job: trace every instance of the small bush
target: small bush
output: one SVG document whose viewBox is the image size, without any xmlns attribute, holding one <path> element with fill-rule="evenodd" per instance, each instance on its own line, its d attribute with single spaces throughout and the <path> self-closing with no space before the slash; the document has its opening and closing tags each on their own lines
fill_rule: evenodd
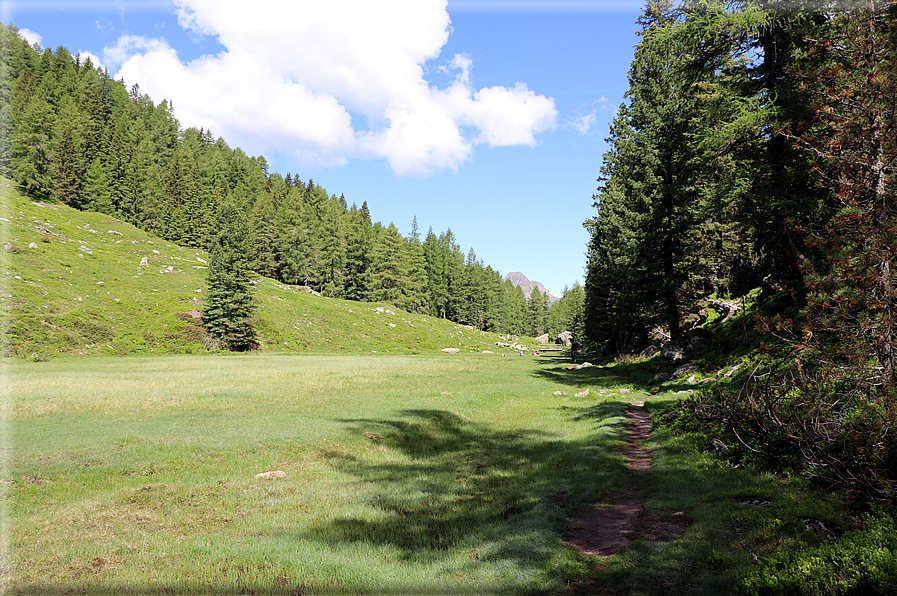
<svg viewBox="0 0 897 596">
<path fill-rule="evenodd" d="M 770 556 L 763 565 L 750 572 L 741 582 L 747 594 L 759 596 L 772 596 L 882 594 L 892 593 L 897 583 L 897 530 L 893 519 L 889 516 L 868 519 L 865 529 L 851 531 L 835 542 L 799 551 L 784 550 Z"/>
</svg>

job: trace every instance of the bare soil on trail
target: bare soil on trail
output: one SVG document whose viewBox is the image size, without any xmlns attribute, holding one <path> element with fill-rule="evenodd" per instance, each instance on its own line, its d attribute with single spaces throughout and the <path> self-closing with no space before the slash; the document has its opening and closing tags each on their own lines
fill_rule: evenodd
<svg viewBox="0 0 897 596">
<path fill-rule="evenodd" d="M 637 488 L 630 486 L 607 502 L 570 519 L 567 541 L 577 550 L 585 554 L 600 557 L 612 556 L 641 537 L 650 540 L 670 540 L 681 535 L 691 522 L 685 514 L 675 514 L 666 519 L 647 513 L 641 503 L 641 496 Z M 632 403 L 626 413 L 629 423 L 626 446 L 621 450 L 627 468 L 634 474 L 645 474 L 650 472 L 652 454 L 640 444 L 650 438 L 651 420 L 644 406 L 644 401 Z"/>
</svg>

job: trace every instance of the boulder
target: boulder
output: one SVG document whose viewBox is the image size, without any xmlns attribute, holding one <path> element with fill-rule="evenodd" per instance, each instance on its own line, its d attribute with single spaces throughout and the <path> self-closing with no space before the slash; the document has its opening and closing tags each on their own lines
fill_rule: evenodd
<svg viewBox="0 0 897 596">
<path fill-rule="evenodd" d="M 140 262 L 140 266 L 148 266 L 148 259 L 145 255 L 141 260 Z"/>
<path fill-rule="evenodd" d="M 450 348 L 445 348 L 440 351 L 447 353 L 452 353 L 452 354 L 461 352 L 460 351 L 460 349 L 452 347 Z"/>
<path fill-rule="evenodd" d="M 661 373 L 657 373 L 654 377 L 653 380 L 657 382 L 664 382 L 668 381 L 672 379 L 672 375 L 670 373 L 660 372 Z"/>
<path fill-rule="evenodd" d="M 686 356 L 685 348 L 679 341 L 666 341 L 661 348 L 661 359 L 670 361 L 674 361 L 682 359 Z"/>
<path fill-rule="evenodd" d="M 546 333 L 536 338 L 536 341 L 543 344 L 546 344 L 550 342 L 550 338 L 549 334 Z"/>
<path fill-rule="evenodd" d="M 687 337 L 674 341 L 669 341 L 664 343 L 661 349 L 661 359 L 671 361 L 681 360 L 697 352 L 709 345 L 710 339 L 703 335 L 696 335 Z"/>
<path fill-rule="evenodd" d="M 569 331 L 563 331 L 558 335 L 557 339 L 557 343 L 562 344 L 566 347 L 570 347 L 572 344 L 573 336 L 574 336 L 573 332 Z"/>
<path fill-rule="evenodd" d="M 661 351 L 657 346 L 653 345 L 648 346 L 637 355 L 641 358 L 649 358 L 654 356 Z"/>
</svg>

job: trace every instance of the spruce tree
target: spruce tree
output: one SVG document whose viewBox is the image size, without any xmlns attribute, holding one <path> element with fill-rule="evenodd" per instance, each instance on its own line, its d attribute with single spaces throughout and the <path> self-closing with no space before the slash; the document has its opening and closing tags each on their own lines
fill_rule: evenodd
<svg viewBox="0 0 897 596">
<path fill-rule="evenodd" d="M 241 210 L 232 204 L 225 204 L 219 208 L 216 217 L 216 234 L 210 247 L 206 297 L 202 318 L 213 342 L 219 342 L 230 350 L 241 351 L 252 349 L 255 345 L 255 336 L 251 318 L 254 311 L 253 297 L 250 276 L 250 243 L 248 223 Z"/>
</svg>

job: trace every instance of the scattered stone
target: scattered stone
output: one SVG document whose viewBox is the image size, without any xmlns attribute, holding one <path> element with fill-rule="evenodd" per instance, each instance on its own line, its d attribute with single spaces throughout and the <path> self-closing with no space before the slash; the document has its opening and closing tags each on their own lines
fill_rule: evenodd
<svg viewBox="0 0 897 596">
<path fill-rule="evenodd" d="M 717 436 L 714 436 L 704 444 L 702 448 L 702 452 L 706 452 L 713 451 L 718 452 L 723 452 L 727 451 L 729 447 Z"/>
<path fill-rule="evenodd" d="M 823 543 L 827 543 L 836 538 L 835 534 L 825 526 L 823 522 L 817 519 L 811 518 L 801 518 L 807 530 L 811 531 L 817 535 Z"/>
<path fill-rule="evenodd" d="M 575 397 L 580 398 L 588 397 L 590 395 L 590 391 L 591 390 L 587 389 L 583 391 L 575 394 Z"/>
<path fill-rule="evenodd" d="M 140 262 L 140 266 L 148 266 L 148 257 L 144 256 L 141 260 Z"/>
<path fill-rule="evenodd" d="M 584 362 L 584 363 L 577 365 L 573 365 L 566 367 L 566 370 L 581 370 L 581 369 L 593 366 L 592 364 L 588 362 Z"/>
<path fill-rule="evenodd" d="M 276 471 L 270 471 L 256 474 L 255 478 L 260 479 L 281 478 L 285 478 L 286 474 L 282 471 L 278 470 Z"/>
<path fill-rule="evenodd" d="M 92 255 L 93 254 L 91 249 L 86 246 L 83 245 L 79 247 L 79 251 L 80 250 Z"/>
<path fill-rule="evenodd" d="M 396 324 L 390 322 L 390 323 L 387 324 L 392 328 L 395 328 L 396 326 Z"/>
<path fill-rule="evenodd" d="M 754 506 L 771 507 L 773 503 L 769 500 L 763 499 L 751 499 L 739 503 L 740 505 L 745 506 Z"/>
<path fill-rule="evenodd" d="M 29 248 L 36 249 L 34 248 L 38 248 L 38 246 L 35 242 L 31 242 L 29 245 Z"/>
<path fill-rule="evenodd" d="M 705 378 L 698 382 L 698 385 L 707 385 L 712 383 L 715 381 L 711 378 Z"/>
<path fill-rule="evenodd" d="M 724 375 L 727 378 L 731 377 L 740 367 L 741 365 L 740 363 L 735 365 L 727 371 Z"/>
<path fill-rule="evenodd" d="M 88 230 L 92 229 L 89 223 L 88 224 L 84 224 L 83 228 Z"/>
<path fill-rule="evenodd" d="M 566 396 L 567 394 L 567 393 L 560 391 L 556 391 L 551 395 L 556 396 Z"/>
<path fill-rule="evenodd" d="M 453 353 L 459 353 L 460 349 L 451 347 L 453 348 L 445 348 L 441 350 L 443 352 L 455 354 Z"/>
<path fill-rule="evenodd" d="M 158 250 L 154 249 L 151 251 L 155 254 L 159 255 L 161 254 Z"/>
<path fill-rule="evenodd" d="M 679 395 L 686 394 L 694 393 L 694 390 L 690 390 L 692 389 L 688 390 L 683 390 L 675 392 L 675 394 Z"/>
<path fill-rule="evenodd" d="M 203 259 L 202 258 L 197 256 L 196 259 L 199 262 L 205 264 L 207 264 L 207 262 Z"/>
<path fill-rule="evenodd" d="M 627 388 L 618 389 L 621 394 L 628 394 L 632 393 L 632 390 Z"/>
<path fill-rule="evenodd" d="M 113 230 L 108 230 L 108 232 L 106 233 L 114 235 L 122 236 L 124 235 L 120 232 Z"/>
<path fill-rule="evenodd" d="M 672 378 L 672 374 L 664 372 L 660 372 L 654 376 L 653 380 L 657 382 L 664 382 L 668 381 Z"/>
<path fill-rule="evenodd" d="M 484 350 L 480 353 L 487 354 L 492 354 L 495 352 L 488 350 Z"/>
<path fill-rule="evenodd" d="M 697 365 L 691 364 L 684 364 L 686 365 L 679 366 L 674 372 L 672 376 L 676 378 L 692 373 L 699 371 L 700 369 Z"/>
<path fill-rule="evenodd" d="M 694 374 L 692 374 L 686 381 L 686 383 L 691 384 L 696 384 L 697 380 L 697 376 Z"/>
</svg>

